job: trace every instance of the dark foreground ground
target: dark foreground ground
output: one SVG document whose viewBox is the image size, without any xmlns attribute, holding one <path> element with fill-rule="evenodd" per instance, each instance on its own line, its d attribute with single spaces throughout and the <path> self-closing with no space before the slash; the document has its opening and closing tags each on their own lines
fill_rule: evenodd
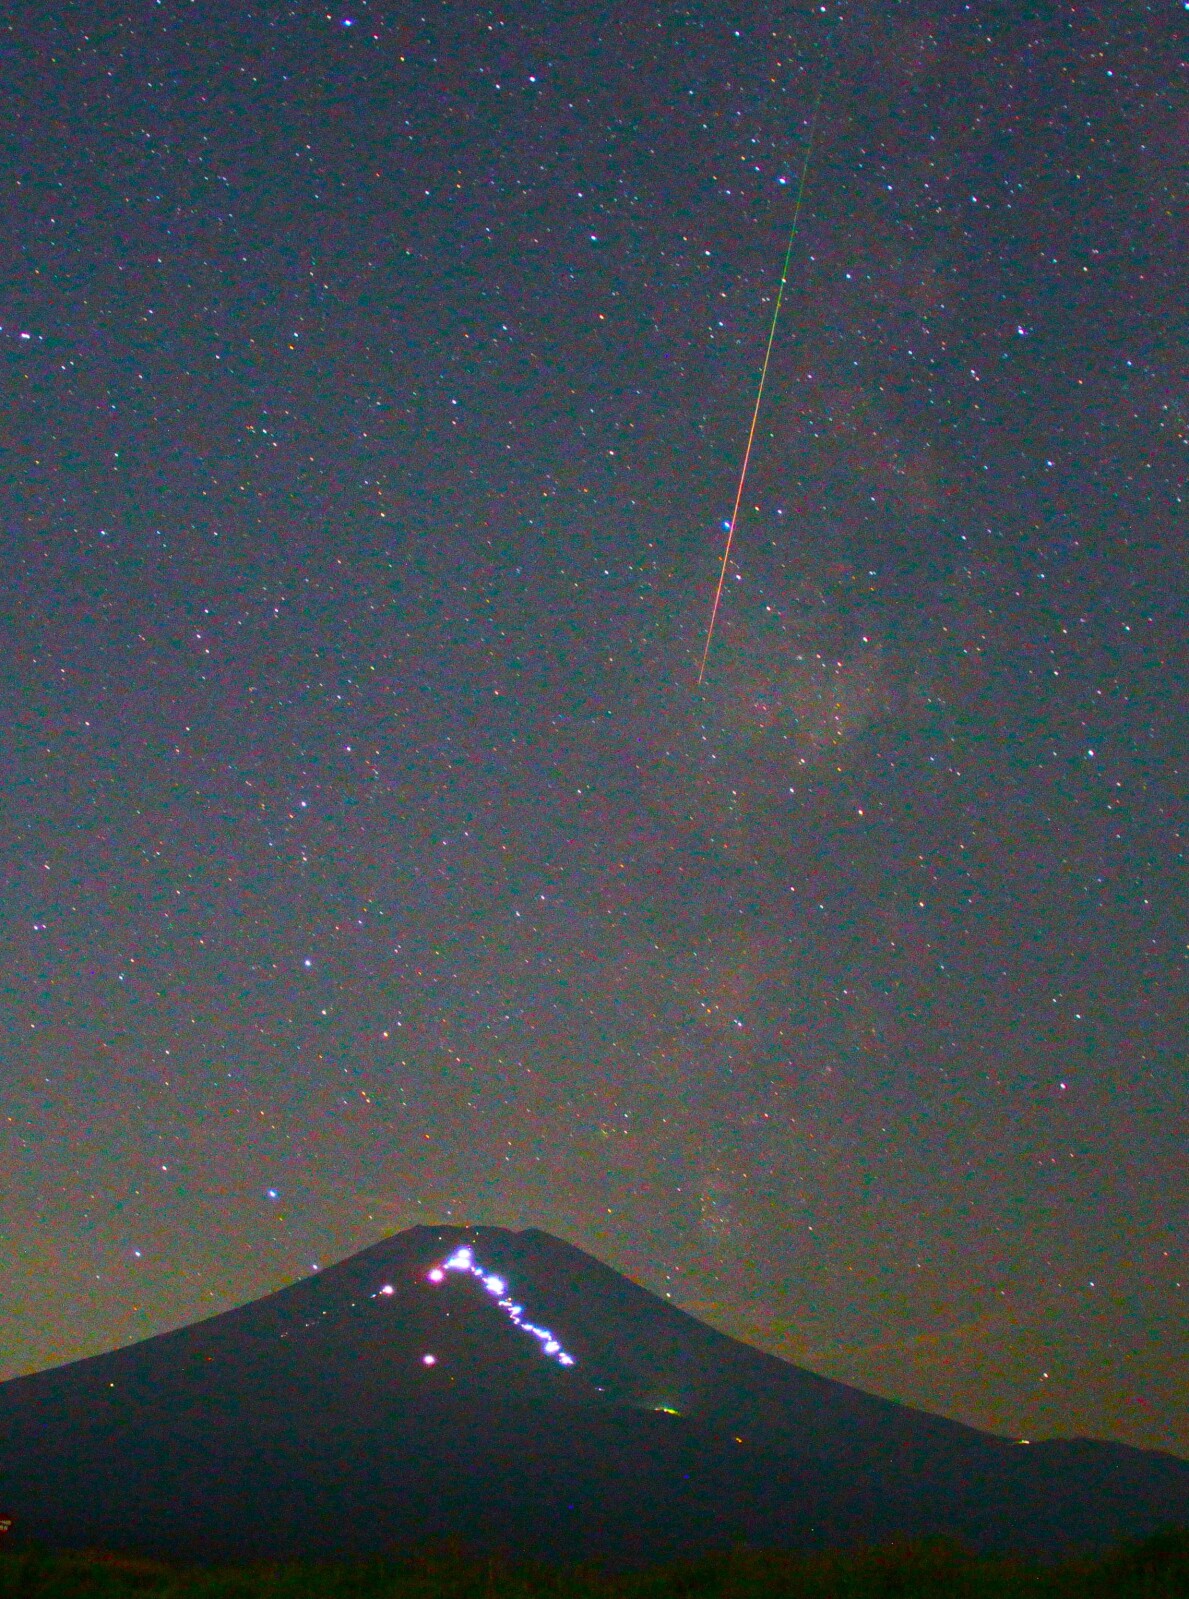
<svg viewBox="0 0 1189 1599">
<path fill-rule="evenodd" d="M 973 1556 L 951 1542 L 931 1541 L 856 1552 L 804 1555 L 740 1551 L 626 1575 L 513 1564 L 440 1551 L 343 1564 L 284 1563 L 250 1566 L 179 1566 L 102 1553 L 55 1553 L 31 1549 L 0 1552 L 0 1599 L 208 1599 L 1025 1599 L 1189 1599 L 1189 1531 L 1168 1531 L 1089 1560 L 1068 1560 L 1056 1565 Z"/>
</svg>

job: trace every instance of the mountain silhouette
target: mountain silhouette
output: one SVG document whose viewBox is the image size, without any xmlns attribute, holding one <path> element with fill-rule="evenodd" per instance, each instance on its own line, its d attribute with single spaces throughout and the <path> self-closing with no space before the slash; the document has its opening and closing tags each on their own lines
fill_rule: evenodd
<svg viewBox="0 0 1189 1599">
<path fill-rule="evenodd" d="M 209 1559 L 358 1554 L 441 1539 L 522 1556 L 631 1565 L 742 1543 L 797 1548 L 946 1533 L 982 1549 L 1057 1553 L 1189 1522 L 1189 1461 L 1115 1444 L 1082 1440 L 1021 1445 L 829 1380 L 717 1332 L 574 1247 L 538 1230 L 417 1226 L 274 1294 L 206 1321 L 106 1354 L 0 1384 L 0 1506 L 24 1533 L 59 1546 L 94 1545 Z"/>
</svg>

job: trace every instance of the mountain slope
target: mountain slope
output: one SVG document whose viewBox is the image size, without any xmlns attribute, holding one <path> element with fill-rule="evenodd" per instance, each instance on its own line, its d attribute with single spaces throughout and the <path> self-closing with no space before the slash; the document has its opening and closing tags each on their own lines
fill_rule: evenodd
<svg viewBox="0 0 1189 1599">
<path fill-rule="evenodd" d="M 554 1559 L 652 1560 L 741 1541 L 789 1546 L 948 1531 L 986 1548 L 1058 1549 L 1144 1533 L 1165 1522 L 1189 1523 L 1189 1462 L 1091 1441 L 1022 1447 L 822 1378 L 716 1332 L 573 1247 L 536 1230 L 413 1228 L 291 1287 L 213 1319 L 111 1353 L 0 1385 L 0 1506 L 48 1542 L 115 1544 L 206 1557 L 362 1551 L 445 1536 Z"/>
</svg>

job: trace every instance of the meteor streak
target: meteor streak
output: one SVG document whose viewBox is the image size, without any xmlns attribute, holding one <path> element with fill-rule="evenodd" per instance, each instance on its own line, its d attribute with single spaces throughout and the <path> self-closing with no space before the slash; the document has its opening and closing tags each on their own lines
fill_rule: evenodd
<svg viewBox="0 0 1189 1599">
<path fill-rule="evenodd" d="M 813 147 L 816 124 L 825 85 L 818 95 L 810 121 L 808 137 L 797 190 L 792 221 L 770 328 L 758 382 L 757 392 L 744 452 L 735 499 L 729 524 L 704 648 L 697 681 L 699 686 L 703 683 L 743 494 L 767 375 L 802 206 Z"/>
</svg>

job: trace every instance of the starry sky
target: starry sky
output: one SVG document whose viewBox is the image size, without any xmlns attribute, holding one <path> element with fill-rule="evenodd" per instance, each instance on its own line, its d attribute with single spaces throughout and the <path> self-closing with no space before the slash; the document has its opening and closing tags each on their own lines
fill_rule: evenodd
<svg viewBox="0 0 1189 1599">
<path fill-rule="evenodd" d="M 1182 515 L 1184 241 L 1178 6 L 917 3 L 398 6 L 77 2 L 17 9 L 4 26 L 0 318 L 5 575 L 0 683 L 0 1377 L 101 1350 L 248 1300 L 415 1222 L 471 1221 L 554 1230 L 723 1329 L 830 1375 L 1018 1437 L 1086 1433 L 1186 1452 L 1184 989 L 1185 622 Z M 706 683 L 696 674 L 814 102 L 822 95 L 805 203 Z"/>
</svg>

